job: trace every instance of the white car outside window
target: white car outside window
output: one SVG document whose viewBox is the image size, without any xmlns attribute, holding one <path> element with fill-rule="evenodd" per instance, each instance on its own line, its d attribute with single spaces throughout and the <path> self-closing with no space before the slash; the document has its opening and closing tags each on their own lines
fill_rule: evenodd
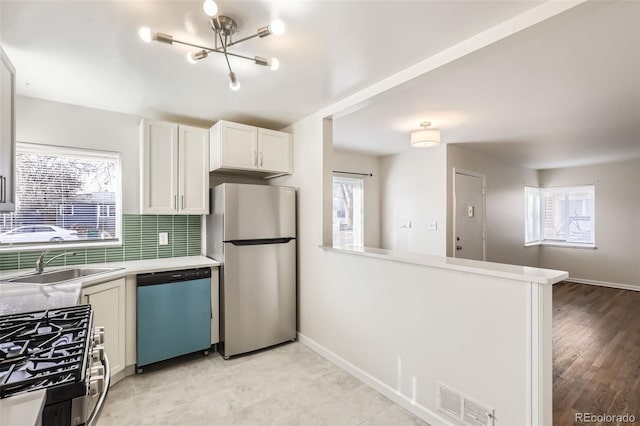
<svg viewBox="0 0 640 426">
<path fill-rule="evenodd" d="M 51 225 L 31 225 L 29 226 L 20 226 L 4 233 L 0 233 L 0 244 L 17 243 L 26 243 L 58 241 L 64 241 L 79 240 L 78 232 Z"/>
</svg>

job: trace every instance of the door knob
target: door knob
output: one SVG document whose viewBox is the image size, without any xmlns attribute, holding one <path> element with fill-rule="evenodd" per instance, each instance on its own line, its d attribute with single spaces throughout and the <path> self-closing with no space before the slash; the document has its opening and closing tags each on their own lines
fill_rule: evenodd
<svg viewBox="0 0 640 426">
<path fill-rule="evenodd" d="M 461 245 L 457 245 L 456 248 L 457 251 L 462 250 L 462 246 Z"/>
</svg>

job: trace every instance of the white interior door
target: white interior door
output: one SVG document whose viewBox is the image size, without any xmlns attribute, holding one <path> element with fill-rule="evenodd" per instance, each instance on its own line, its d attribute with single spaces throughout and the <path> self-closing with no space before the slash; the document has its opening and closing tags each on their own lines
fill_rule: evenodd
<svg viewBox="0 0 640 426">
<path fill-rule="evenodd" d="M 454 257 L 478 260 L 486 260 L 485 256 L 484 231 L 484 177 L 480 175 L 470 174 L 462 172 L 455 172 L 454 177 L 454 201 L 455 205 L 454 232 Z"/>
</svg>

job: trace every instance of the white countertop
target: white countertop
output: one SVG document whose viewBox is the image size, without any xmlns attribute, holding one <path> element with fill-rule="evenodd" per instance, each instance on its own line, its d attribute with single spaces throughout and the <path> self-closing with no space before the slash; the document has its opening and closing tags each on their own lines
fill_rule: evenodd
<svg viewBox="0 0 640 426">
<path fill-rule="evenodd" d="M 515 265 L 481 261 L 447 257 L 433 255 L 395 252 L 390 250 L 377 248 L 336 248 L 328 246 L 320 246 L 325 250 L 393 261 L 431 267 L 465 272 L 482 275 L 486 275 L 528 282 L 533 282 L 543 284 L 554 284 L 568 278 L 568 272 L 562 271 Z"/>
<path fill-rule="evenodd" d="M 135 274 L 186 269 L 204 267 L 214 267 L 219 266 L 219 262 L 203 256 L 182 257 L 105 263 L 46 268 L 46 272 L 75 267 L 97 267 L 122 268 L 115 271 L 84 277 L 54 285 L 50 285 L 19 283 L 7 283 L 1 281 L 17 276 L 29 274 L 33 270 L 6 271 L 0 272 L 0 315 L 13 314 L 48 309 L 53 309 L 77 304 L 81 288 Z"/>
<path fill-rule="evenodd" d="M 0 424 L 4 426 L 37 426 L 41 425 L 41 414 L 45 401 L 46 391 L 43 389 L 23 394 L 0 400 Z"/>
</svg>

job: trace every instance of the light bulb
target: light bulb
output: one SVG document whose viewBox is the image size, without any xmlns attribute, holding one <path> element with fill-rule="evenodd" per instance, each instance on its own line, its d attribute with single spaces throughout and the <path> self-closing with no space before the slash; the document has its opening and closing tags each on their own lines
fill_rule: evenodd
<svg viewBox="0 0 640 426">
<path fill-rule="evenodd" d="M 278 59 L 276 58 L 271 58 L 271 60 L 270 69 L 274 71 L 279 69 L 280 63 Z"/>
<path fill-rule="evenodd" d="M 234 91 L 238 91 L 240 89 L 240 85 L 239 81 L 235 80 L 236 81 L 232 81 L 229 83 L 229 87 Z"/>
<path fill-rule="evenodd" d="M 285 29 L 284 22 L 278 19 L 279 20 L 274 20 L 269 26 L 271 33 L 275 35 L 280 35 L 284 33 Z"/>
<path fill-rule="evenodd" d="M 211 17 L 217 15 L 218 9 L 218 7 L 216 3 L 212 0 L 205 0 L 203 4 L 203 9 L 206 14 Z"/>
<path fill-rule="evenodd" d="M 203 59 L 208 57 L 208 53 L 205 49 L 197 52 L 188 52 L 186 56 L 188 61 L 193 64 Z"/>
<path fill-rule="evenodd" d="M 153 38 L 153 34 L 149 27 L 143 27 L 141 28 L 140 28 L 138 33 L 140 38 L 145 42 L 149 43 L 150 42 L 151 42 Z"/>
</svg>

